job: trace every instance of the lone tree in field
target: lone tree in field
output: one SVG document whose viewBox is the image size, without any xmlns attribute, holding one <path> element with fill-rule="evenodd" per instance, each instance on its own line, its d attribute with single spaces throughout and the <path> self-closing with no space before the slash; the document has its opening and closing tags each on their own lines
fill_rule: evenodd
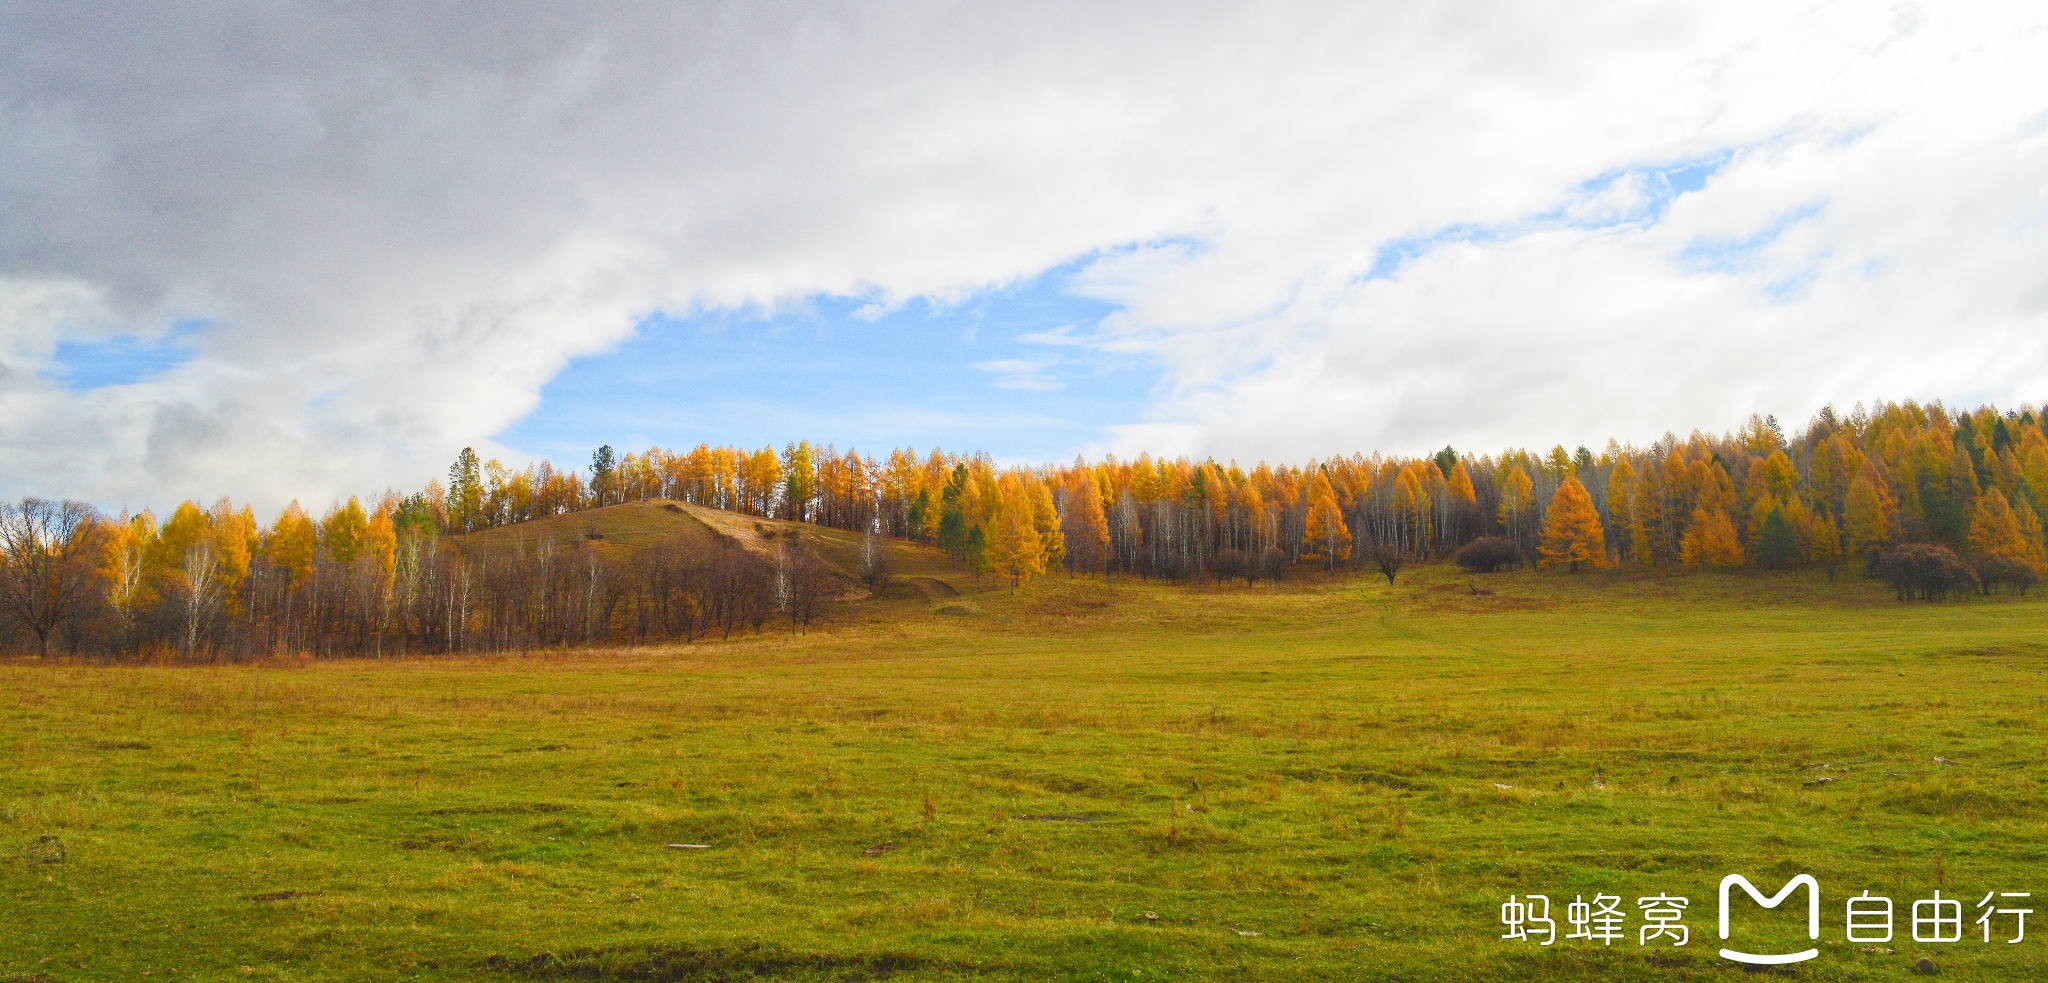
<svg viewBox="0 0 2048 983">
<path fill-rule="evenodd" d="M 101 530 L 96 512 L 86 503 L 68 500 L 60 502 L 30 497 L 17 503 L 0 502 L 0 610 L 36 636 L 40 655 L 48 656 L 52 632 L 96 599 L 96 573 L 93 562 Z"/>
<path fill-rule="evenodd" d="M 1589 494 L 1577 477 L 1569 477 L 1559 488 L 1550 505 L 1540 547 L 1543 567 L 1566 563 L 1569 572 L 1576 573 L 1581 563 L 1602 564 L 1606 559 L 1606 549 L 1603 525 Z"/>
</svg>

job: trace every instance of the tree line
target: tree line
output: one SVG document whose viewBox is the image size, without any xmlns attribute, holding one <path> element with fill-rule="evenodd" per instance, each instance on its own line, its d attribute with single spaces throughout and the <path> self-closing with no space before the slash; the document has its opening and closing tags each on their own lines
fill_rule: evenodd
<svg viewBox="0 0 2048 983">
<path fill-rule="evenodd" d="M 680 541 L 623 555 L 588 545 L 467 546 L 476 531 L 620 503 L 662 499 L 933 544 L 965 569 L 1017 585 L 1049 571 L 1190 581 L 1280 579 L 1300 570 L 1373 570 L 1393 580 L 1404 563 L 1455 558 L 1469 566 L 1826 567 L 1848 564 L 1891 580 L 1903 599 L 2028 587 L 2048 571 L 2042 516 L 2048 513 L 2048 426 L 2036 408 L 1958 410 L 1906 401 L 1841 414 L 1826 408 L 1793 436 L 1759 415 L 1731 434 L 1668 435 L 1651 445 L 1472 454 L 1447 448 L 1429 457 L 1342 455 L 1296 465 L 1115 457 L 1060 466 L 998 467 L 989 456 L 896 450 L 881 459 L 804 442 L 752 450 L 702 445 L 686 453 L 597 451 L 586 473 L 541 462 L 516 471 L 464 448 L 447 476 L 410 495 L 338 503 L 318 520 L 294 502 L 264 526 L 250 508 L 185 502 L 160 522 L 152 513 L 107 518 L 83 503 L 29 499 L 0 505 L 0 645 L 19 651 L 343 654 L 474 650 L 671 640 L 807 623 L 830 593 L 831 570 L 796 537 L 772 559 L 730 545 L 690 548 Z"/>
<path fill-rule="evenodd" d="M 1987 574 L 1986 584 L 2019 583 L 2042 573 L 2042 516 L 2048 513 L 2048 428 L 2033 406 L 2003 412 L 1988 406 L 1965 412 L 1907 401 L 1843 415 L 1826 408 L 1792 436 L 1772 417 L 1754 416 L 1733 434 L 1668 435 L 1649 446 L 1469 454 L 1446 448 L 1430 457 L 1336 456 L 1295 466 L 1138 457 L 1029 468 L 998 468 L 988 456 L 895 450 L 882 459 L 800 443 L 754 450 L 701 446 L 684 454 L 655 449 L 615 461 L 609 448 L 599 451 L 583 493 L 548 500 L 558 511 L 660 498 L 931 543 L 966 565 L 1020 579 L 1051 569 L 1177 579 L 1278 576 L 1303 566 L 1358 569 L 1455 556 L 1478 539 L 1504 561 L 1577 565 L 1833 567 L 1853 560 L 1872 572 L 1886 547 L 1919 543 L 1947 549 Z M 412 502 L 453 529 L 532 517 L 530 489 L 561 473 L 542 463 L 519 475 L 493 464 L 452 474 L 452 493 L 432 484 Z"/>
<path fill-rule="evenodd" d="M 361 655 L 480 651 L 681 641 L 753 631 L 785 619 L 793 630 L 806 626 L 835 587 L 831 570 L 800 537 L 765 557 L 724 539 L 690 543 L 680 538 L 622 552 L 584 541 L 565 546 L 552 539 L 471 542 L 407 518 L 400 498 L 389 495 L 369 509 L 353 498 L 316 521 L 294 502 L 264 528 L 249 508 L 235 509 L 225 498 L 207 510 L 186 502 L 159 524 L 150 513 L 109 519 L 80 503 L 30 498 L 0 505 L 0 644 L 9 650 L 126 656 L 169 655 L 190 659 L 278 654 Z"/>
</svg>

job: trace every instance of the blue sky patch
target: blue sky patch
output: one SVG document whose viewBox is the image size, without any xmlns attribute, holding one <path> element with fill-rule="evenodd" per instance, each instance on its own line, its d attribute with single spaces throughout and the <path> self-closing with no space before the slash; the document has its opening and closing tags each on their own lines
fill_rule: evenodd
<svg viewBox="0 0 2048 983">
<path fill-rule="evenodd" d="M 496 437 L 508 447 L 565 465 L 583 465 L 599 443 L 637 452 L 653 445 L 682 450 L 704 442 L 758 447 L 804 439 L 879 456 L 895 446 L 988 451 L 1001 459 L 1055 461 L 1108 436 L 1110 425 L 1144 419 L 1161 378 L 1157 366 L 1144 359 L 1107 353 L 1088 343 L 1096 325 L 1119 305 L 1079 294 L 1077 281 L 1092 257 L 949 304 L 920 298 L 886 306 L 879 297 L 815 296 L 770 315 L 758 310 L 717 310 L 681 316 L 660 313 L 643 320 L 633 337 L 612 351 L 575 360 L 544 387 L 539 407 Z"/>
<path fill-rule="evenodd" d="M 1623 226 L 1647 227 L 1661 220 L 1674 200 L 1685 193 L 1699 190 L 1736 155 L 1732 149 L 1701 157 L 1619 169 L 1600 174 L 1580 184 L 1569 202 L 1558 208 L 1514 221 L 1494 224 L 1457 223 L 1419 235 L 1389 241 L 1379 248 L 1373 267 L 1361 278 L 1365 280 L 1390 278 L 1410 262 L 1442 246 L 1455 243 L 1499 243 L 1538 232 L 1562 228 L 1593 230 Z"/>
<path fill-rule="evenodd" d="M 57 345 L 47 375 L 61 381 L 68 389 L 85 391 L 140 382 L 171 370 L 188 361 L 196 354 L 195 337 L 210 324 L 204 320 L 178 321 L 163 335 L 156 337 L 125 335 L 96 340 L 62 340 Z"/>
<path fill-rule="evenodd" d="M 1789 210 L 1777 216 L 1756 233 L 1741 237 L 1702 237 L 1689 242 L 1678 255 L 1681 266 L 1696 272 L 1739 273 L 1749 269 L 1757 255 L 1776 241 L 1791 227 L 1818 215 L 1825 206 L 1825 202 L 1815 202 Z"/>
</svg>

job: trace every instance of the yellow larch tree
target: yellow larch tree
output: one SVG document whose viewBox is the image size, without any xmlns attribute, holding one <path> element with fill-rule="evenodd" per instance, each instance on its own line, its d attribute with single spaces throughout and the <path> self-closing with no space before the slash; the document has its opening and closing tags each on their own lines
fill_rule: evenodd
<svg viewBox="0 0 2048 983">
<path fill-rule="evenodd" d="M 1044 570 L 1044 552 L 1035 527 L 1032 503 L 1021 493 L 1007 496 L 998 503 L 996 514 L 992 520 L 993 532 L 988 549 L 988 557 L 996 571 L 1009 577 L 1013 590 Z"/>
<path fill-rule="evenodd" d="M 1867 469 L 1851 481 L 1847 492 L 1843 536 L 1845 553 L 1869 557 L 1891 541 L 1897 506 L 1881 482 Z"/>
<path fill-rule="evenodd" d="M 1633 526 L 1633 504 L 1636 475 L 1635 467 L 1625 455 L 1617 459 L 1609 475 L 1607 493 L 1609 519 L 1616 531 L 1615 552 L 1625 559 L 1630 552 Z"/>
<path fill-rule="evenodd" d="M 1606 561 L 1605 533 L 1600 517 L 1589 494 L 1576 476 L 1565 479 L 1553 497 L 1548 510 L 1539 552 L 1542 566 L 1567 564 L 1569 572 L 1576 573 L 1582 563 L 1604 565 Z"/>
<path fill-rule="evenodd" d="M 1725 510 L 1702 505 L 1695 510 L 1688 528 L 1681 542 L 1680 559 L 1683 564 L 1693 566 L 1737 567 L 1743 564 L 1744 553 L 1733 522 Z"/>
<path fill-rule="evenodd" d="M 1100 487 L 1087 468 L 1076 468 L 1066 487 L 1066 513 L 1060 518 L 1064 545 L 1071 569 L 1083 573 L 1098 573 L 1107 571 L 1110 555 L 1110 536 Z"/>
<path fill-rule="evenodd" d="M 1034 528 L 1041 545 L 1041 571 L 1054 569 L 1065 564 L 1066 550 L 1059 517 L 1050 489 L 1035 475 L 1029 479 L 1026 489 L 1032 513 Z"/>
<path fill-rule="evenodd" d="M 203 545 L 210 528 L 208 513 L 193 502 L 187 501 L 180 504 L 163 523 L 145 560 L 148 574 L 153 577 L 174 581 L 181 576 L 187 553 Z"/>
<path fill-rule="evenodd" d="M 1783 513 L 1792 531 L 1796 545 L 1796 560 L 1800 563 L 1812 562 L 1813 548 L 1811 537 L 1812 525 L 1812 517 L 1805 501 L 1795 495 L 1784 502 Z"/>
<path fill-rule="evenodd" d="M 153 515 L 146 510 L 138 515 L 104 522 L 104 530 L 98 541 L 102 551 L 98 566 L 107 584 L 108 602 L 128 626 L 132 627 L 138 614 L 156 601 L 156 594 L 145 574 L 145 560 L 158 534 Z"/>
<path fill-rule="evenodd" d="M 1733 515 L 1738 508 L 1739 500 L 1732 478 L 1727 470 L 1716 460 L 1704 459 L 1692 463 L 1692 478 L 1696 495 L 1695 506 L 1703 506 Z"/>
<path fill-rule="evenodd" d="M 218 553 L 225 596 L 230 609 L 238 608 L 241 597 L 240 588 L 249 576 L 255 556 L 260 547 L 260 527 L 252 508 L 246 506 L 237 512 L 225 497 L 217 502 L 210 514 L 211 538 Z"/>
<path fill-rule="evenodd" d="M 1788 455 L 1781 448 L 1752 463 L 1748 472 L 1744 489 L 1744 497 L 1753 505 L 1760 500 L 1768 498 L 1781 503 L 1791 500 L 1795 495 L 1800 479 L 1796 468 Z"/>
<path fill-rule="evenodd" d="M 2042 565 L 2048 565 L 2048 535 L 2044 535 L 2043 524 L 2032 506 L 2022 499 L 2014 510 L 2022 533 L 2026 537 L 2032 555 L 2043 564 L 2036 567 L 2037 574 L 2048 575 L 2048 569 L 2044 569 Z"/>
<path fill-rule="evenodd" d="M 2020 515 L 2011 508 L 2003 493 L 1994 487 L 1979 496 L 1969 524 L 1968 535 L 1969 550 L 1974 554 L 2006 560 L 2022 565 L 2038 574 L 2048 571 L 2048 557 L 2041 556 L 2036 541 L 2039 535 L 2037 521 L 2035 536 L 2029 536 L 2021 521 Z"/>
<path fill-rule="evenodd" d="M 295 499 L 280 513 L 262 542 L 262 553 L 271 563 L 285 572 L 289 584 L 296 586 L 311 578 L 318 541 L 318 533 L 314 522 Z"/>
<path fill-rule="evenodd" d="M 1454 545 L 1479 534 L 1480 530 L 1472 528 L 1479 520 L 1476 490 L 1464 461 L 1459 459 L 1445 479 L 1446 493 L 1449 501 Z"/>
<path fill-rule="evenodd" d="M 1812 509 L 1808 521 L 1806 538 L 1809 545 L 1809 555 L 1810 561 L 1826 569 L 1830 578 L 1834 577 L 1835 568 L 1843 554 L 1841 536 L 1838 527 L 1824 506 Z"/>
<path fill-rule="evenodd" d="M 352 563 L 364 548 L 368 529 L 368 516 L 357 498 L 351 497 L 348 501 L 332 510 L 321 522 L 321 540 L 329 555 L 338 563 L 345 565 Z"/>
<path fill-rule="evenodd" d="M 1653 462 L 1646 462 L 1645 467 L 1638 473 L 1629 502 L 1631 551 L 1639 564 L 1654 565 L 1676 559 L 1667 531 L 1670 505 L 1665 469 Z"/>
<path fill-rule="evenodd" d="M 387 505 L 380 505 L 370 517 L 365 531 L 363 552 L 370 560 L 373 573 L 380 589 L 388 586 L 395 571 L 397 547 L 397 536 L 393 516 L 394 510 Z"/>
<path fill-rule="evenodd" d="M 2039 505 L 2048 504 L 2048 438 L 2044 438 L 2039 430 L 2028 429 L 2022 439 L 2021 448 L 2017 455 L 2021 483 L 2039 510 Z"/>
<path fill-rule="evenodd" d="M 1335 492 L 1326 475 L 1319 470 L 1311 482 L 1308 492 L 1309 505 L 1303 541 L 1303 559 L 1323 562 L 1327 569 L 1334 570 L 1337 563 L 1349 559 L 1352 537 L 1336 500 Z"/>
<path fill-rule="evenodd" d="M 1832 514 L 1839 514 L 1845 507 L 1848 483 L 1863 469 L 1866 457 L 1856 444 L 1852 434 L 1839 431 L 1813 449 L 1806 486 L 1817 502 Z"/>
</svg>

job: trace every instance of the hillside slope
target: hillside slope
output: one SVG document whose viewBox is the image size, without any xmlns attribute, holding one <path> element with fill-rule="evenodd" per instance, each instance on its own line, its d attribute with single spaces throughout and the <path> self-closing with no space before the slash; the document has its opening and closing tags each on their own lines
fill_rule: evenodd
<svg viewBox="0 0 2048 983">
<path fill-rule="evenodd" d="M 813 547 L 847 586 L 842 596 L 850 600 L 869 594 L 859 587 L 863 534 L 797 522 L 752 516 L 674 501 L 643 501 L 576 512 L 450 537 L 450 541 L 466 554 L 485 549 L 533 549 L 546 542 L 565 550 L 582 544 L 622 558 L 634 550 L 680 539 L 689 549 L 707 551 L 729 541 L 772 562 L 790 536 L 799 537 Z M 893 584 L 882 596 L 906 598 L 946 598 L 970 589 L 974 578 L 932 547 L 882 537 L 876 543 L 886 551 Z"/>
</svg>

